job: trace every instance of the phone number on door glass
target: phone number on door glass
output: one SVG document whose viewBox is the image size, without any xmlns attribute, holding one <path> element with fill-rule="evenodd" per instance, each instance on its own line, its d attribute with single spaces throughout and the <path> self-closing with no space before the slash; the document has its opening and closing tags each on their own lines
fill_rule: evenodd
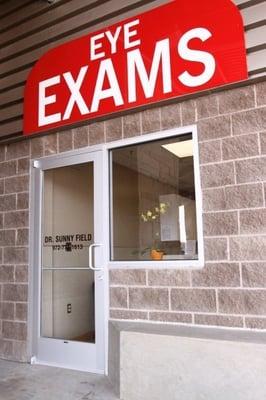
<svg viewBox="0 0 266 400">
<path fill-rule="evenodd" d="M 53 251 L 65 250 L 67 250 L 65 249 L 69 247 L 69 245 L 53 245 L 52 247 Z M 84 248 L 84 245 L 82 244 L 71 244 L 71 250 L 80 250 Z"/>
</svg>

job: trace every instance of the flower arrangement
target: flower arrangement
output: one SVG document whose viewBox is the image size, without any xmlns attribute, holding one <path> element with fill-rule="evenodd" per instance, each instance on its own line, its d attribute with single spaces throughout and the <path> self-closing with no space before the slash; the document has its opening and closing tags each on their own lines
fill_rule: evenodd
<svg viewBox="0 0 266 400">
<path fill-rule="evenodd" d="M 159 207 L 155 207 L 150 210 L 146 211 L 146 213 L 142 213 L 141 216 L 141 218 L 143 222 L 152 222 L 156 220 L 160 217 L 161 214 L 165 214 L 169 205 L 165 203 L 161 203 L 160 202 Z"/>
<path fill-rule="evenodd" d="M 141 220 L 145 223 L 150 223 L 152 224 L 152 228 L 154 228 L 154 223 L 159 219 L 161 215 L 166 213 L 169 206 L 167 203 L 159 203 L 159 205 L 154 207 L 150 209 L 145 212 L 142 212 L 140 216 Z M 155 232 L 155 235 L 154 234 L 152 231 L 153 243 L 152 247 L 145 248 L 141 253 L 142 255 L 146 253 L 148 251 L 150 251 L 151 257 L 153 259 L 158 259 L 156 260 L 162 259 L 164 252 L 160 249 L 159 244 L 159 236 L 160 236 L 159 232 Z"/>
</svg>

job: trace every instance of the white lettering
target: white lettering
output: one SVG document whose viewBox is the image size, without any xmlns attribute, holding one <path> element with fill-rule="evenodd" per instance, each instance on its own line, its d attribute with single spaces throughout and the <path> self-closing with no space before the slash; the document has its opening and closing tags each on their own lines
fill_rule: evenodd
<svg viewBox="0 0 266 400">
<path fill-rule="evenodd" d="M 98 73 L 96 84 L 94 93 L 91 108 L 91 112 L 98 112 L 99 104 L 101 100 L 113 97 L 115 105 L 118 106 L 124 104 L 121 92 L 119 86 L 116 74 L 114 69 L 113 64 L 111 59 L 106 59 L 101 62 L 100 67 Z M 108 89 L 103 89 L 104 81 L 107 76 L 110 86 Z"/>
<path fill-rule="evenodd" d="M 67 72 L 63 74 L 64 78 L 71 93 L 71 96 L 68 102 L 63 118 L 63 120 L 69 119 L 75 103 L 76 103 L 82 115 L 90 113 L 89 112 L 89 110 L 80 92 L 80 89 L 87 71 L 88 70 L 88 66 L 83 66 L 80 70 L 76 81 L 74 80 L 72 75 L 71 72 Z"/>
<path fill-rule="evenodd" d="M 113 54 L 117 52 L 117 41 L 122 28 L 119 25 L 116 30 L 113 37 L 111 31 L 106 31 L 106 35 L 111 45 L 111 53 Z"/>
<path fill-rule="evenodd" d="M 132 40 L 130 39 L 138 34 L 137 30 L 130 30 L 130 28 L 135 27 L 133 26 L 139 25 L 139 19 L 132 21 L 124 25 L 124 45 L 125 49 L 131 48 L 137 46 L 139 46 L 141 42 L 139 39 L 134 41 L 130 41 Z"/>
<path fill-rule="evenodd" d="M 165 39 L 156 43 L 152 64 L 149 77 L 147 72 L 139 49 L 134 50 L 128 53 L 128 102 L 136 102 L 136 70 L 137 70 L 144 92 L 146 98 L 149 98 L 153 96 L 155 88 L 159 70 L 160 62 L 162 65 L 163 92 L 168 93 L 172 91 L 171 75 L 170 54 L 169 39 Z"/>
<path fill-rule="evenodd" d="M 60 76 L 58 75 L 54 77 L 40 82 L 39 85 L 39 93 L 38 122 L 38 126 L 42 126 L 54 123 L 61 121 L 61 113 L 58 113 L 52 114 L 48 116 L 46 114 L 46 105 L 52 104 L 56 102 L 56 96 L 55 94 L 48 96 L 46 96 L 46 89 L 52 86 L 56 85 L 60 83 Z"/>
<path fill-rule="evenodd" d="M 121 81 L 127 80 L 127 94 L 121 93 L 116 67 L 119 71 L 119 60 L 113 61 L 110 57 L 100 61 L 96 77 L 92 76 L 90 80 L 97 79 L 93 88 L 86 77 L 90 69 L 88 65 L 83 65 L 74 77 L 72 71 L 64 72 L 62 76 L 69 91 L 69 98 L 64 113 L 55 113 L 56 106 L 61 107 L 57 102 L 57 91 L 52 87 L 61 83 L 61 75 L 39 82 L 38 105 L 38 123 L 39 127 L 70 119 L 75 108 L 79 110 L 81 115 L 98 112 L 101 107 L 101 100 L 110 99 L 116 108 L 124 104 L 124 96 L 128 96 L 128 102 L 133 103 L 138 101 L 143 103 L 142 97 L 150 98 L 154 96 L 156 89 L 160 90 L 165 94 L 173 91 L 170 47 L 170 39 L 166 38 L 155 43 L 153 54 L 147 62 L 139 48 L 133 49 L 123 54 L 127 62 L 127 70 L 125 76 L 119 77 Z M 187 32 L 181 37 L 177 46 L 178 56 L 184 60 L 203 64 L 203 72 L 193 75 L 186 69 L 177 78 L 182 84 L 188 87 L 196 87 L 206 83 L 215 75 L 216 64 L 214 56 L 208 52 L 189 48 L 190 41 L 196 38 L 204 42 L 212 36 L 211 32 L 204 28 L 195 28 Z M 109 45 L 111 54 L 117 53 L 123 28 L 119 26 L 112 31 L 108 30 L 91 38 L 91 59 L 95 60 L 106 56 L 104 50 Z M 140 44 L 140 40 L 136 40 L 137 30 L 132 28 L 140 23 L 138 19 L 124 25 L 124 48 L 130 48 Z M 85 89 L 85 81 L 90 86 Z M 87 101 L 92 98 L 90 106 Z M 139 87 L 142 93 L 136 92 Z M 49 109 L 49 105 L 55 105 Z M 47 109 L 51 110 L 49 115 Z"/>
<path fill-rule="evenodd" d="M 197 76 L 193 76 L 187 71 L 183 72 L 178 78 L 185 86 L 192 87 L 196 87 L 204 84 L 208 82 L 213 76 L 215 72 L 216 64 L 213 55 L 207 52 L 189 49 L 188 46 L 189 41 L 194 38 L 199 38 L 204 42 L 212 36 L 208 30 L 204 28 L 195 28 L 185 33 L 181 38 L 178 44 L 178 53 L 182 59 L 190 61 L 204 63 L 205 69 L 203 73 Z"/>
<path fill-rule="evenodd" d="M 101 58 L 105 56 L 105 54 L 104 52 L 100 52 L 96 53 L 96 50 L 102 48 L 102 42 L 96 43 L 96 41 L 103 38 L 104 37 L 104 33 L 101 33 L 97 35 L 91 37 L 90 42 L 90 58 L 91 60 L 95 60 Z"/>
</svg>

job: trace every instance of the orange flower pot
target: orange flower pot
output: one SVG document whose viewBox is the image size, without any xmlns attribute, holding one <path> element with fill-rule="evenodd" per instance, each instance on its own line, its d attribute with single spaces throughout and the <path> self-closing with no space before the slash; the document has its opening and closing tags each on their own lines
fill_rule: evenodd
<svg viewBox="0 0 266 400">
<path fill-rule="evenodd" d="M 161 260 L 163 258 L 164 252 L 162 251 L 157 250 L 153 249 L 154 250 L 151 250 L 150 254 L 152 259 L 155 260 Z"/>
</svg>

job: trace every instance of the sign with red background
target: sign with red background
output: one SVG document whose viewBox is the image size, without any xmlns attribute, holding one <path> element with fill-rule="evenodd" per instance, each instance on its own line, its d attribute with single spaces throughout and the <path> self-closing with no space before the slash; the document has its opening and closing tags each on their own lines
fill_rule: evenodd
<svg viewBox="0 0 266 400">
<path fill-rule="evenodd" d="M 24 134 L 29 135 L 76 123 L 109 114 L 131 109 L 188 94 L 247 79 L 247 70 L 243 23 L 240 13 L 231 0 L 175 0 L 164 5 L 59 46 L 45 53 L 32 69 L 26 82 L 24 101 Z"/>
</svg>

